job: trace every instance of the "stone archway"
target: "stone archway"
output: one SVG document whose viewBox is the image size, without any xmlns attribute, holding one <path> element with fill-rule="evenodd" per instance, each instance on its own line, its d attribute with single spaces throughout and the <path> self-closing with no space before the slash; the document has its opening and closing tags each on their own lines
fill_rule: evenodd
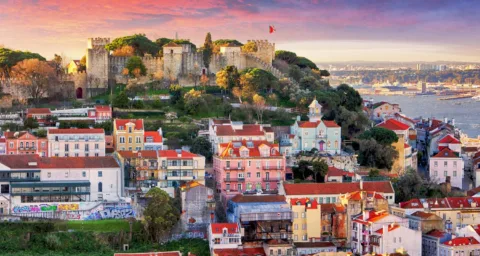
<svg viewBox="0 0 480 256">
<path fill-rule="evenodd" d="M 76 89 L 76 98 L 79 99 L 83 99 L 83 88 L 79 87 Z"/>
</svg>

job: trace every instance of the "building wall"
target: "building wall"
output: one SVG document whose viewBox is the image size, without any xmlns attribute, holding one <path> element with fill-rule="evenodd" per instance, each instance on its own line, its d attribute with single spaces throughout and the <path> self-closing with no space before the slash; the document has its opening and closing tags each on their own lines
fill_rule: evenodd
<svg viewBox="0 0 480 256">
<path fill-rule="evenodd" d="M 89 38 L 87 44 L 86 65 L 86 69 L 87 73 L 95 78 L 100 79 L 100 87 L 104 88 L 108 86 L 109 70 L 109 52 L 105 49 L 105 45 L 111 42 L 109 38 Z"/>
<path fill-rule="evenodd" d="M 321 236 L 321 214 L 320 207 L 317 207 L 317 209 L 306 209 L 306 205 L 297 205 L 293 204 L 291 207 L 293 214 L 293 220 L 292 224 L 293 230 L 293 242 L 311 242 L 311 239 L 319 239 Z"/>
<path fill-rule="evenodd" d="M 197 156 L 199 157 L 177 159 L 177 158 L 172 159 L 164 157 L 158 157 L 158 164 L 159 168 L 158 175 L 159 186 L 164 187 L 171 187 L 168 182 L 176 182 L 177 186 L 181 185 L 186 182 L 194 180 L 203 185 L 205 185 L 205 157 L 201 156 Z M 168 165 L 169 160 L 192 160 L 192 165 L 186 166 L 174 166 Z M 183 173 L 185 171 L 191 171 L 191 175 L 184 176 Z M 177 171 L 180 176 L 173 176 L 173 171 Z"/>
<path fill-rule="evenodd" d="M 463 188 L 464 166 L 463 159 L 459 157 L 457 158 L 453 158 L 431 157 L 429 163 L 429 174 L 431 179 L 438 183 L 445 182 L 446 176 L 450 176 L 452 188 L 453 187 Z"/>
<path fill-rule="evenodd" d="M 409 255 L 422 255 L 422 236 L 421 231 L 414 230 L 401 226 L 389 232 L 385 232 L 385 228 L 382 236 L 381 234 L 380 246 L 374 246 L 374 252 L 381 254 L 390 253 L 395 253 L 397 249 L 403 249 L 407 251 Z"/>
<path fill-rule="evenodd" d="M 471 245 L 455 246 L 451 246 L 440 244 L 439 247 L 439 256 L 447 256 L 468 255 L 480 255 L 480 246 L 479 244 Z"/>
<path fill-rule="evenodd" d="M 10 155 L 27 154 L 37 154 L 40 156 L 48 156 L 48 146 L 47 139 L 43 138 L 38 138 L 32 135 L 28 135 L 28 138 L 25 134 L 22 138 L 14 139 L 6 139 L 6 154 Z M 30 146 L 31 149 L 27 150 L 27 142 Z M 24 150 L 20 150 L 23 143 Z M 35 146 L 33 148 L 32 144 L 33 142 Z"/>
<path fill-rule="evenodd" d="M 105 156 L 105 134 L 50 134 L 48 136 L 48 157 L 60 157 L 71 156 L 86 157 Z M 87 141 L 79 139 L 80 135 L 81 136 L 88 136 L 91 138 Z M 74 138 L 73 140 L 71 139 L 65 140 L 63 136 L 70 136 Z M 68 151 L 65 151 L 68 144 Z M 56 141 L 56 137 L 58 137 L 58 141 Z M 98 140 L 93 138 L 98 137 Z M 87 144 L 88 146 L 88 151 L 87 148 Z"/>
<path fill-rule="evenodd" d="M 143 150 L 144 146 L 144 130 L 132 130 L 132 133 L 128 133 L 128 126 L 124 128 L 126 129 L 121 131 L 114 128 L 114 144 L 115 148 L 117 151 L 122 150 L 134 150 L 138 151 L 139 150 Z M 121 143 L 121 137 L 125 138 L 125 143 Z M 136 139 L 141 138 L 138 140 Z"/>
</svg>

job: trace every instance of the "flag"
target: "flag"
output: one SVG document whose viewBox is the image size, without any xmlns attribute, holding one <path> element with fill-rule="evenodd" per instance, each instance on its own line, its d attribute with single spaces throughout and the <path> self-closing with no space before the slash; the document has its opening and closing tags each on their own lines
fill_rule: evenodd
<svg viewBox="0 0 480 256">
<path fill-rule="evenodd" d="M 276 31 L 275 27 L 271 25 L 269 27 L 269 33 L 271 34 Z"/>
</svg>

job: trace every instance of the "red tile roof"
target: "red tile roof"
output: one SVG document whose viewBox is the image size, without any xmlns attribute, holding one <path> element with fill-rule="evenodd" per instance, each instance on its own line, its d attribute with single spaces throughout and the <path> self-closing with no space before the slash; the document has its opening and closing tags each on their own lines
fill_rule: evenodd
<svg viewBox="0 0 480 256">
<path fill-rule="evenodd" d="M 31 108 L 27 109 L 27 114 L 51 114 L 51 110 L 48 108 Z"/>
<path fill-rule="evenodd" d="M 461 144 L 461 142 L 450 134 L 447 135 L 441 139 L 438 143 L 455 144 Z"/>
<path fill-rule="evenodd" d="M 406 202 L 402 202 L 398 205 L 402 208 L 407 209 L 423 209 L 424 207 L 422 201 L 428 205 L 428 208 L 438 209 L 443 208 L 472 208 L 472 203 L 476 202 L 476 208 L 480 208 L 480 197 L 448 197 L 446 198 L 440 198 L 416 199 L 412 199 Z"/>
<path fill-rule="evenodd" d="M 394 131 L 400 131 L 407 130 L 411 127 L 410 126 L 394 119 L 389 119 L 377 125 L 379 127 L 385 128 Z"/>
<path fill-rule="evenodd" d="M 238 194 L 231 199 L 232 202 L 241 203 L 263 203 L 282 202 L 286 202 L 285 196 L 281 195 L 246 195 Z"/>
<path fill-rule="evenodd" d="M 195 157 L 200 157 L 200 155 L 194 154 L 190 152 L 182 150 L 180 152 L 180 157 L 176 150 L 159 150 L 158 153 L 159 153 L 159 157 L 164 157 L 168 158 L 181 159 L 185 158 L 188 159 Z"/>
<path fill-rule="evenodd" d="M 79 129 L 75 129 L 69 128 L 71 129 L 48 129 L 48 133 L 51 134 L 105 134 L 104 129 L 97 128 L 93 129 L 83 128 Z"/>
<path fill-rule="evenodd" d="M 416 140 L 417 139 L 417 135 L 415 134 L 409 134 L 409 140 Z"/>
<path fill-rule="evenodd" d="M 363 218 L 363 214 L 354 219 L 355 222 L 365 223 L 372 222 L 376 222 L 388 216 L 389 214 L 388 212 L 384 211 L 376 211 L 372 210 L 368 212 L 368 218 L 366 219 Z"/>
<path fill-rule="evenodd" d="M 302 195 L 325 194 L 344 194 L 360 190 L 360 182 L 342 183 L 338 183 L 332 182 L 330 183 L 318 183 L 288 184 L 284 184 L 284 187 L 286 195 Z M 376 181 L 374 182 L 363 182 L 363 190 L 370 191 L 374 191 L 384 193 L 394 193 L 393 187 L 389 181 Z"/>
<path fill-rule="evenodd" d="M 220 125 L 216 126 L 216 135 L 219 136 L 260 136 L 264 135 L 264 131 L 263 131 L 261 126 L 260 125 L 250 124 L 244 124 L 241 129 L 234 129 L 232 125 Z"/>
<path fill-rule="evenodd" d="M 118 154 L 124 158 L 142 158 L 155 159 L 159 156 L 157 156 L 157 151 L 153 150 L 144 150 L 140 151 L 118 151 Z"/>
<path fill-rule="evenodd" d="M 448 148 L 445 148 L 440 151 L 440 152 L 433 156 L 433 158 L 459 158 L 459 157 L 456 152 L 455 152 Z"/>
<path fill-rule="evenodd" d="M 318 208 L 318 204 L 316 200 L 314 199 L 312 202 L 310 199 L 306 198 L 294 198 L 290 200 L 290 204 L 293 206 L 295 205 L 299 205 L 306 206 L 308 202 L 309 204 L 310 202 L 310 207 L 307 207 L 307 209 L 316 209 Z"/>
<path fill-rule="evenodd" d="M 123 130 L 126 130 L 126 124 L 132 122 L 130 123 L 134 123 L 134 128 L 137 130 L 144 130 L 143 119 L 115 119 L 114 121 L 116 129 L 119 130 L 119 126 L 123 126 Z"/>
<path fill-rule="evenodd" d="M 215 234 L 221 234 L 223 233 L 223 229 L 226 228 L 228 233 L 228 234 L 232 234 L 239 233 L 240 231 L 237 223 L 213 223 L 209 225 L 211 225 L 212 233 Z"/>
<path fill-rule="evenodd" d="M 27 133 L 33 137 L 35 138 L 37 137 L 32 134 L 28 132 L 24 131 L 20 131 L 16 137 L 15 134 L 16 133 L 18 132 L 4 132 L 4 135 L 6 139 L 15 139 L 21 137 Z"/>
<path fill-rule="evenodd" d="M 111 107 L 107 105 L 96 105 L 95 108 L 96 111 L 99 112 L 111 112 Z"/>
<path fill-rule="evenodd" d="M 449 246 L 460 246 L 476 244 L 480 244 L 475 238 L 471 237 L 458 237 L 451 240 L 445 242 L 442 244 Z"/>
<path fill-rule="evenodd" d="M 406 143 L 404 143 L 404 148 L 411 148 L 409 147 L 411 146 Z"/>
<path fill-rule="evenodd" d="M 322 121 L 326 127 L 332 128 L 337 127 L 341 127 L 334 121 L 322 120 Z"/>
<path fill-rule="evenodd" d="M 160 135 L 158 131 L 145 131 L 144 134 L 144 142 L 147 142 L 147 137 L 151 137 L 152 138 L 154 143 L 161 143 L 163 141 L 163 137 Z"/>
<path fill-rule="evenodd" d="M 432 236 L 434 237 L 441 238 L 445 236 L 446 234 L 446 232 L 435 229 L 432 230 L 426 233 L 426 235 Z"/>
<path fill-rule="evenodd" d="M 181 252 L 145 252 L 143 253 L 115 253 L 114 256 L 182 256 Z"/>
<path fill-rule="evenodd" d="M 354 177 L 355 175 L 354 173 L 342 170 L 337 168 L 333 166 L 329 166 L 328 169 L 327 175 L 328 177 L 335 176 L 341 176 Z"/>
<path fill-rule="evenodd" d="M 336 247 L 336 245 L 332 242 L 297 242 L 299 243 L 295 243 L 295 247 L 300 248 L 314 248 L 331 247 Z"/>
<path fill-rule="evenodd" d="M 320 121 L 315 122 L 303 121 L 298 121 L 297 124 L 298 122 L 298 127 L 303 128 L 316 128 L 318 126 L 319 122 Z"/>
<path fill-rule="evenodd" d="M 336 208 L 336 204 L 334 203 L 329 203 L 327 204 L 319 204 L 321 209 L 321 212 L 324 213 L 334 213 Z"/>
<path fill-rule="evenodd" d="M 265 256 L 265 253 L 263 248 L 245 248 L 241 249 L 214 249 L 214 255 L 221 256 L 257 256 L 262 255 L 260 256 Z"/>
<path fill-rule="evenodd" d="M 248 149 L 248 157 L 261 157 L 260 150 L 260 146 L 264 145 L 269 148 L 269 153 L 268 157 L 282 156 L 281 155 L 278 149 L 278 144 L 273 144 L 267 141 L 262 140 L 252 141 L 248 141 L 245 140 L 241 141 L 234 141 L 227 143 L 221 143 L 220 146 L 221 151 L 219 155 L 221 157 L 241 157 L 240 150 Z M 247 143 L 251 143 L 254 145 L 251 147 L 247 147 Z M 234 145 L 241 145 L 237 147 Z M 274 149 L 272 153 L 272 148 Z"/>
<path fill-rule="evenodd" d="M 1 139 L 0 137 L 0 143 L 2 143 L 6 142 L 6 138 L 2 137 Z"/>
<path fill-rule="evenodd" d="M 37 155 L 2 155 L 0 158 L 0 163 L 12 169 L 45 169 L 68 168 L 118 168 L 119 166 L 113 157 L 109 156 L 103 157 L 66 157 L 62 158 L 54 157 L 40 157 Z"/>
<path fill-rule="evenodd" d="M 467 196 L 473 196 L 479 193 L 480 193 L 480 186 L 475 188 L 474 188 L 468 191 L 467 192 Z"/>
<path fill-rule="evenodd" d="M 434 217 L 441 218 L 436 215 L 432 213 L 428 213 L 423 211 L 417 211 L 410 215 L 413 216 L 418 217 L 422 219 L 428 219 Z"/>
<path fill-rule="evenodd" d="M 388 229 L 387 232 L 390 232 L 400 227 L 400 225 L 398 224 L 390 224 L 392 225 L 388 225 Z M 383 228 L 381 228 L 377 230 L 374 232 L 381 234 L 383 234 Z"/>
</svg>

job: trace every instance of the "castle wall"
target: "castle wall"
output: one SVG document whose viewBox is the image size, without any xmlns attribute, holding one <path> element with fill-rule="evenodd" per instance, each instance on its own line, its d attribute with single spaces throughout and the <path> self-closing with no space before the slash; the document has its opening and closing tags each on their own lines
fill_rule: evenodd
<svg viewBox="0 0 480 256">
<path fill-rule="evenodd" d="M 164 47 L 163 50 L 163 55 L 164 74 L 165 78 L 171 77 L 178 78 L 182 71 L 183 49 L 182 47 Z"/>
<path fill-rule="evenodd" d="M 109 52 L 105 49 L 105 45 L 110 43 L 110 39 L 106 38 L 88 38 L 88 45 L 86 57 L 86 69 L 87 73 L 95 77 L 96 78 L 100 79 L 101 83 L 101 87 L 106 88 L 108 84 L 109 72 Z"/>
<path fill-rule="evenodd" d="M 274 43 L 270 43 L 266 40 L 250 40 L 246 41 L 249 42 L 253 41 L 256 44 L 257 48 L 257 52 L 253 52 L 249 54 L 255 56 L 260 59 L 264 62 L 271 65 L 275 57 L 275 45 Z"/>
</svg>

